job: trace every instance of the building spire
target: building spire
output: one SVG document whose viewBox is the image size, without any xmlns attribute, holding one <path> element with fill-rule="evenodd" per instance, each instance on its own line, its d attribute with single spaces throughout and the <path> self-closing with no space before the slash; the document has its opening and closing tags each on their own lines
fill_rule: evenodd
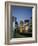
<svg viewBox="0 0 38 46">
<path fill-rule="evenodd" d="M 20 16 L 20 20 L 22 20 L 22 16 Z"/>
</svg>

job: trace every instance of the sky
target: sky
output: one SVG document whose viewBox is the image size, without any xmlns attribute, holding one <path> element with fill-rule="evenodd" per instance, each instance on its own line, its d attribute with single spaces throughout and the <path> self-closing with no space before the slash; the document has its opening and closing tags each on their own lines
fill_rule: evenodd
<svg viewBox="0 0 38 46">
<path fill-rule="evenodd" d="M 16 17 L 19 24 L 21 19 L 22 21 L 23 19 L 23 21 L 28 19 L 29 21 L 31 16 L 32 18 L 32 8 L 31 7 L 27 7 L 17 6 L 11 6 L 11 15 Z"/>
</svg>

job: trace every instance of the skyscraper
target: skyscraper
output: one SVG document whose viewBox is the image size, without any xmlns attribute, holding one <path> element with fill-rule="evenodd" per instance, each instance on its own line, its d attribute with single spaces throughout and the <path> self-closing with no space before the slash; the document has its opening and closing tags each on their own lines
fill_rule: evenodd
<svg viewBox="0 0 38 46">
<path fill-rule="evenodd" d="M 24 32 L 28 32 L 29 26 L 29 20 L 24 20 Z"/>
</svg>

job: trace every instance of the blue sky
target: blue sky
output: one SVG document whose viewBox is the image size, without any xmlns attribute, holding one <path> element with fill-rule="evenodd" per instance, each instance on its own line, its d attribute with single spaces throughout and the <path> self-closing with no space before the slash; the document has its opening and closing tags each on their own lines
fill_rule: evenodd
<svg viewBox="0 0 38 46">
<path fill-rule="evenodd" d="M 22 21 L 23 19 L 23 21 L 28 19 L 29 21 L 31 16 L 32 18 L 32 8 L 31 7 L 27 7 L 15 6 L 11 6 L 11 15 L 16 17 L 19 24 L 21 19 Z"/>
</svg>

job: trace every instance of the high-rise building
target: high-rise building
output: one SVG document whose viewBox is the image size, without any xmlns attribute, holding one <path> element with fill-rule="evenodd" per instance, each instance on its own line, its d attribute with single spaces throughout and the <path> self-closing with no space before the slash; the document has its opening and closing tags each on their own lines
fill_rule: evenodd
<svg viewBox="0 0 38 46">
<path fill-rule="evenodd" d="M 23 31 L 23 27 L 24 29 L 23 25 L 23 21 L 21 19 L 20 24 L 20 33 L 24 32 Z"/>
<path fill-rule="evenodd" d="M 24 20 L 24 32 L 28 32 L 29 28 L 29 20 Z"/>
<path fill-rule="evenodd" d="M 32 32 L 32 17 L 30 17 L 30 22 L 29 27 L 29 31 Z"/>
</svg>

